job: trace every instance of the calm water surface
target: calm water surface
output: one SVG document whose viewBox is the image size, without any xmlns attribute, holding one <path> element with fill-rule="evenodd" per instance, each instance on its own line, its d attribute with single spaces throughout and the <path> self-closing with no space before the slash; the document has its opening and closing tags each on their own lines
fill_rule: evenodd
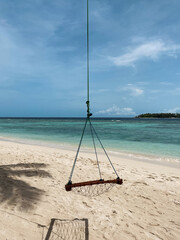
<svg viewBox="0 0 180 240">
<path fill-rule="evenodd" d="M 120 151 L 132 153 L 148 154 L 169 157 L 173 157 L 180 158 L 180 119 L 124 119 L 92 119 L 93 124 L 106 148 L 113 151 Z M 14 138 L 40 141 L 45 143 L 67 144 L 72 145 L 75 147 L 78 145 L 85 121 L 85 119 L 0 119 L 0 134 L 1 138 Z M 83 142 L 84 146 L 89 147 L 93 145 L 89 128 L 87 128 Z"/>
</svg>

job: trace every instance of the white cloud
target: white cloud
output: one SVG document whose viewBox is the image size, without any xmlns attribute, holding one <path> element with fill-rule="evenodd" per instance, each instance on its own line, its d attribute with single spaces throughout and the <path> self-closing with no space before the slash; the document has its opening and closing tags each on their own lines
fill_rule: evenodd
<svg viewBox="0 0 180 240">
<path fill-rule="evenodd" d="M 144 90 L 137 88 L 131 88 L 131 95 L 135 96 L 139 96 L 143 94 L 144 92 Z"/>
<path fill-rule="evenodd" d="M 107 115 L 116 116 L 129 116 L 136 115 L 136 114 L 133 110 L 133 109 L 128 107 L 122 108 L 120 108 L 114 104 L 113 106 L 107 109 L 98 111 L 97 114 Z"/>
<path fill-rule="evenodd" d="M 122 88 L 123 89 L 119 91 L 128 91 L 131 96 L 136 96 L 134 97 L 142 95 L 144 92 L 144 90 L 135 86 L 132 84 L 128 84 L 128 85 Z"/>
<path fill-rule="evenodd" d="M 144 43 L 140 45 L 130 49 L 129 52 L 117 57 L 109 57 L 110 60 L 117 66 L 134 66 L 135 63 L 140 60 L 145 59 L 157 60 L 160 56 L 164 54 L 169 56 L 172 57 L 176 57 L 178 52 L 180 51 L 180 45 L 172 44 L 167 44 L 161 40 L 153 40 L 155 41 L 144 42 Z"/>
<path fill-rule="evenodd" d="M 169 113 L 176 113 L 180 112 L 180 107 L 174 107 L 176 108 L 169 109 L 168 112 Z"/>
</svg>

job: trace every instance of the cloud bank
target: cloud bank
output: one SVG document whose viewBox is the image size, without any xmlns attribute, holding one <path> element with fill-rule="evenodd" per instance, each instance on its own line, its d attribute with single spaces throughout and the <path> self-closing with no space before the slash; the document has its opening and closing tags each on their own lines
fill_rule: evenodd
<svg viewBox="0 0 180 240">
<path fill-rule="evenodd" d="M 176 108 L 169 109 L 168 112 L 169 113 L 179 113 L 180 111 L 180 107 L 174 107 Z"/>
<path fill-rule="evenodd" d="M 120 108 L 114 104 L 113 106 L 104 110 L 101 110 L 97 112 L 97 114 L 104 115 L 119 116 L 129 116 L 136 115 L 136 114 L 133 110 L 133 109 L 128 107 Z"/>
</svg>

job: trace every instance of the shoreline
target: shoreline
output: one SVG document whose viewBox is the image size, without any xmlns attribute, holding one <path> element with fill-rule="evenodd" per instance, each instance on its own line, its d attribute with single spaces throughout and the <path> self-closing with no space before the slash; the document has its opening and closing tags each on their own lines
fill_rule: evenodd
<svg viewBox="0 0 180 240">
<path fill-rule="evenodd" d="M 106 148 L 107 153 L 111 155 L 111 156 L 123 158 L 135 161 L 144 162 L 148 162 L 153 164 L 172 167 L 176 168 L 180 168 L 180 158 L 169 156 L 157 155 L 155 154 L 139 153 L 114 149 L 110 148 Z M 0 142 L 2 141 L 22 144 L 36 146 L 40 146 L 50 148 L 58 149 L 64 151 L 69 151 L 76 152 L 78 147 L 78 142 L 77 144 L 65 143 L 61 143 L 48 141 L 29 139 L 24 138 L 8 137 L 4 137 L 0 135 Z M 91 154 L 94 150 L 90 147 L 85 146 L 80 148 L 82 153 L 87 153 Z M 98 154 L 103 154 L 100 150 L 102 149 L 98 147 L 97 148 Z"/>
</svg>

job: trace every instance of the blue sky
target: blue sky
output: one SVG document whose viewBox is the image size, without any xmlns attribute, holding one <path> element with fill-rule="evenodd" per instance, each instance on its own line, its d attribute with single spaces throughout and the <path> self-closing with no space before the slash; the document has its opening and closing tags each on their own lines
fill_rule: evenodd
<svg viewBox="0 0 180 240">
<path fill-rule="evenodd" d="M 180 112 L 180 0 L 174 0 L 89 0 L 90 20 L 90 87 L 91 109 L 95 117 L 130 117 L 147 112 Z M 0 117 L 8 116 L 13 117 L 74 117 L 86 116 L 86 0 L 7 0 L 0 2 Z"/>
</svg>

